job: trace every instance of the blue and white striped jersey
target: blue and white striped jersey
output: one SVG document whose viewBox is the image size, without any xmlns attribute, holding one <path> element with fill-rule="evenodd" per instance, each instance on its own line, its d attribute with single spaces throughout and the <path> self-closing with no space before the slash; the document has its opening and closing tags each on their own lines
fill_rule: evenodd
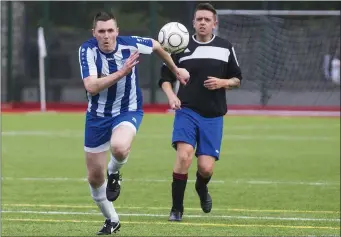
<svg viewBox="0 0 341 237">
<path fill-rule="evenodd" d="M 105 53 L 99 50 L 97 39 L 92 38 L 82 44 L 79 50 L 79 60 L 82 79 L 91 76 L 104 77 L 121 69 L 130 55 L 137 51 L 142 54 L 152 54 L 152 40 L 148 38 L 144 38 L 135 36 L 118 36 L 115 50 L 111 53 Z M 103 117 L 114 117 L 123 112 L 130 111 L 135 111 L 142 110 L 142 94 L 138 84 L 137 68 L 135 66 L 129 74 L 110 87 L 93 96 L 87 93 L 88 101 L 88 111 L 93 114 Z"/>
</svg>

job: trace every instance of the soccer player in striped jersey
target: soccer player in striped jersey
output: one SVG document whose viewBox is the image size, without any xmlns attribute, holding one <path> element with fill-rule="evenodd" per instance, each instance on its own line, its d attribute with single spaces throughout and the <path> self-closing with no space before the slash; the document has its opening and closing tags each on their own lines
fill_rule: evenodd
<svg viewBox="0 0 341 237">
<path fill-rule="evenodd" d="M 150 54 L 154 51 L 163 60 L 179 81 L 185 84 L 189 77 L 188 71 L 177 67 L 168 53 L 164 51 L 158 42 L 152 39 L 133 36 L 118 36 L 119 31 L 116 20 L 112 14 L 100 11 L 95 17 L 93 23 L 93 37 L 82 44 L 79 49 L 79 59 L 81 74 L 88 97 L 88 105 L 85 122 L 85 135 L 84 148 L 86 156 L 86 163 L 88 174 L 88 180 L 92 197 L 106 219 L 103 227 L 97 234 L 110 234 L 117 231 L 120 227 L 119 218 L 113 206 L 112 202 L 116 200 L 120 193 L 120 184 L 121 178 L 119 170 L 127 161 L 132 142 L 141 123 L 143 117 L 142 102 L 142 94 L 138 82 L 137 64 L 139 63 L 139 54 Z M 111 159 L 107 166 L 107 150 L 110 150 Z M 104 174 L 107 167 L 107 183 Z"/>
<path fill-rule="evenodd" d="M 172 206 L 169 218 L 170 221 L 181 221 L 184 210 L 183 203 L 189 168 L 192 162 L 193 155 L 197 156 L 197 168 L 195 188 L 199 197 L 202 210 L 206 213 L 210 212 L 212 208 L 212 200 L 207 187 L 213 173 L 214 166 L 219 157 L 223 132 L 223 116 L 227 113 L 226 94 L 226 89 L 230 89 L 239 86 L 242 77 L 234 49 L 230 42 L 213 34 L 213 30 L 217 23 L 216 12 L 213 6 L 208 3 L 200 3 L 196 8 L 193 22 L 195 33 L 190 39 L 188 46 L 183 52 L 172 55 L 173 59 L 177 65 L 187 69 L 190 73 L 190 79 L 186 86 L 180 85 L 177 95 L 172 91 L 172 85 L 176 79 L 168 68 L 163 66 L 161 72 L 161 77 L 159 84 L 167 96 L 172 109 L 176 109 L 173 129 L 172 144 L 176 151 L 176 160 L 173 169 L 172 196 Z"/>
</svg>

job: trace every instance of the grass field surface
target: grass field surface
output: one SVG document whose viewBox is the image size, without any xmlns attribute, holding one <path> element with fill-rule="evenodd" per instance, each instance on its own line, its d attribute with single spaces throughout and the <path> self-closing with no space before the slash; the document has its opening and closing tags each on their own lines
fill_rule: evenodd
<svg viewBox="0 0 341 237">
<path fill-rule="evenodd" d="M 196 162 L 194 157 L 185 194 L 185 211 L 182 223 L 171 223 L 167 221 L 171 203 L 171 178 L 175 152 L 170 146 L 173 116 L 165 114 L 146 114 L 132 148 L 128 163 L 122 169 L 123 178 L 121 195 L 114 205 L 120 216 L 122 227 L 117 236 L 291 236 L 315 236 L 340 235 L 340 118 L 304 118 L 252 116 L 226 116 L 225 121 L 221 158 L 217 163 L 209 189 L 213 199 L 212 213 L 206 214 L 201 211 L 199 201 L 194 186 Z M 103 224 L 104 220 L 91 198 L 86 178 L 83 145 L 84 113 L 37 113 L 35 114 L 2 114 L 1 157 L 2 163 L 1 236 L 94 236 Z"/>
</svg>

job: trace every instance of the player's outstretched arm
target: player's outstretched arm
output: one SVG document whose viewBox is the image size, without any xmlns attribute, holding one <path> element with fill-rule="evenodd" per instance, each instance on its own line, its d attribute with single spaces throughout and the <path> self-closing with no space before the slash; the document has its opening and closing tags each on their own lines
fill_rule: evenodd
<svg viewBox="0 0 341 237">
<path fill-rule="evenodd" d="M 162 47 L 158 41 L 152 39 L 153 45 L 153 50 L 164 62 L 170 70 L 170 71 L 174 73 L 179 81 L 183 84 L 186 85 L 189 79 L 190 75 L 188 71 L 186 69 L 182 68 L 178 68 L 171 57 Z"/>
<path fill-rule="evenodd" d="M 122 68 L 118 71 L 109 75 L 104 77 L 98 78 L 97 75 L 91 75 L 83 79 L 84 84 L 85 88 L 91 95 L 95 95 L 99 93 L 101 91 L 107 88 L 108 88 L 116 83 L 122 78 L 131 72 L 132 68 L 139 63 L 138 58 L 139 58 L 139 54 L 140 53 L 136 52 L 130 56 L 127 60 Z"/>
</svg>

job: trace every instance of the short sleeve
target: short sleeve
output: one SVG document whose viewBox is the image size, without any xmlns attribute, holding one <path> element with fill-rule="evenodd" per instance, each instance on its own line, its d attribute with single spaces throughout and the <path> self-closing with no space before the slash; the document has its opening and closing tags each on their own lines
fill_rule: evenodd
<svg viewBox="0 0 341 237">
<path fill-rule="evenodd" d="M 230 53 L 228 63 L 227 74 L 227 78 L 230 78 L 235 77 L 241 80 L 242 78 L 241 70 L 239 66 L 239 65 L 233 45 L 230 49 L 231 52 Z"/>
<path fill-rule="evenodd" d="M 151 54 L 153 51 L 153 42 L 151 38 L 148 38 L 136 36 L 131 36 L 132 39 L 138 49 L 138 52 L 142 54 Z"/>
<path fill-rule="evenodd" d="M 97 76 L 97 68 L 95 60 L 96 57 L 95 54 L 91 48 L 87 46 L 82 45 L 79 49 L 79 60 L 81 73 L 82 79 L 86 78 L 90 76 Z"/>
</svg>

